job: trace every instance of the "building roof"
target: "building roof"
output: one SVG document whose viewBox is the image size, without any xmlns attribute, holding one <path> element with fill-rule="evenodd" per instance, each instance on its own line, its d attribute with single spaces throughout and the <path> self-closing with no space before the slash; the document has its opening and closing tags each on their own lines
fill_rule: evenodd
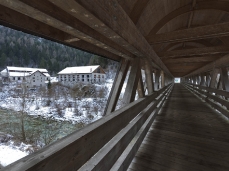
<svg viewBox="0 0 229 171">
<path fill-rule="evenodd" d="M 17 77 L 29 76 L 30 74 L 35 72 L 38 71 L 45 75 L 45 76 L 50 77 L 50 75 L 48 73 L 47 69 L 41 68 L 35 68 L 19 67 L 7 66 L 7 71 L 8 69 L 9 76 L 14 77 L 16 76 Z M 1 72 L 5 73 L 6 69 Z M 15 72 L 10 72 L 13 71 Z"/>
<path fill-rule="evenodd" d="M 10 70 L 20 71 L 29 72 L 33 72 L 39 70 L 41 72 L 48 72 L 47 69 L 41 68 L 34 68 L 20 67 L 7 66 L 7 69 Z"/>
<path fill-rule="evenodd" d="M 100 65 L 97 65 L 93 66 L 84 66 L 72 67 L 68 67 L 59 72 L 58 74 L 74 74 L 79 73 L 77 74 L 89 73 L 93 73 L 96 69 L 100 67 Z"/>
<path fill-rule="evenodd" d="M 30 76 L 35 73 L 38 72 L 43 75 L 46 76 L 46 75 L 38 70 L 32 72 L 30 72 L 28 76 Z"/>
</svg>

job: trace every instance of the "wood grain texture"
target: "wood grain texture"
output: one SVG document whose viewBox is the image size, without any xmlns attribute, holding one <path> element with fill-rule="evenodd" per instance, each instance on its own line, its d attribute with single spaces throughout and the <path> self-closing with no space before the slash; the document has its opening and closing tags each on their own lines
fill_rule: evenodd
<svg viewBox="0 0 229 171">
<path fill-rule="evenodd" d="M 225 171 L 229 169 L 229 162 L 228 164 L 229 156 L 229 132 L 227 131 L 229 128 L 229 123 L 220 115 L 203 103 L 180 84 L 175 84 L 170 96 L 152 125 L 150 130 L 144 140 L 130 166 L 129 169 L 134 170 L 155 171 L 162 170 L 191 171 L 195 170 L 200 171 L 211 171 L 215 170 L 220 171 Z"/>
</svg>

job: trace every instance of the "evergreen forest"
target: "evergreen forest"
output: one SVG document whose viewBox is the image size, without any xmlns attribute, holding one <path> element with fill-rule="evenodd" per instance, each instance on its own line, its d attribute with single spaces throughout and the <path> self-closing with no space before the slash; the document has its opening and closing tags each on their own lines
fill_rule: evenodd
<svg viewBox="0 0 229 171">
<path fill-rule="evenodd" d="M 110 68 L 110 66 L 117 67 L 117 63 L 113 61 L 96 55 L 73 48 L 48 40 L 35 36 L 18 31 L 2 26 L 0 26 L 0 69 L 3 70 L 7 66 L 25 67 L 29 67 L 46 68 L 52 76 L 55 76 L 58 72 L 66 67 L 77 66 L 95 65 L 99 64 L 105 69 Z"/>
</svg>

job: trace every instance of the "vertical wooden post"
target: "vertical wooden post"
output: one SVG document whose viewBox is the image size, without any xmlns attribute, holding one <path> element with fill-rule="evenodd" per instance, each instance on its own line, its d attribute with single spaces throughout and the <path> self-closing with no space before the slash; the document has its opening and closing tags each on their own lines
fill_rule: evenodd
<svg viewBox="0 0 229 171">
<path fill-rule="evenodd" d="M 141 65 L 142 67 L 141 63 L 142 65 L 141 60 L 140 62 L 140 66 L 139 73 L 140 71 L 139 78 L 138 85 L 137 89 L 139 98 L 145 97 L 145 93 L 143 83 L 141 69 Z"/>
<path fill-rule="evenodd" d="M 165 76 L 164 71 L 161 71 L 161 87 L 162 89 L 165 85 Z"/>
<path fill-rule="evenodd" d="M 159 80 L 160 74 L 160 70 L 156 70 L 155 73 L 155 80 L 154 87 L 154 91 L 157 91 L 159 88 Z"/>
<path fill-rule="evenodd" d="M 136 91 L 139 79 L 140 73 L 140 67 L 139 62 L 140 60 L 141 59 L 137 58 L 133 60 L 132 63 L 131 69 L 127 84 L 124 95 L 123 99 L 123 103 L 126 104 L 130 104 L 128 103 L 133 102 L 136 94 Z"/>
<path fill-rule="evenodd" d="M 210 79 L 210 73 L 206 73 L 206 87 L 209 87 L 210 85 L 210 81 L 211 77 Z"/>
<path fill-rule="evenodd" d="M 226 67 L 222 67 L 224 68 L 221 68 L 221 73 L 220 78 L 221 76 L 222 86 L 223 90 L 229 91 L 229 82 L 228 75 L 228 71 Z"/>
<path fill-rule="evenodd" d="M 212 88 L 217 88 L 215 87 L 216 83 L 216 79 L 219 72 L 219 70 L 218 69 L 214 69 L 211 74 L 211 78 L 209 87 Z"/>
<path fill-rule="evenodd" d="M 149 63 L 146 59 L 145 64 L 145 70 L 146 82 L 148 93 L 148 94 L 152 94 L 154 89 L 153 87 L 154 87 L 153 79 L 152 70 L 150 66 L 149 67 Z"/>
<path fill-rule="evenodd" d="M 205 86 L 206 85 L 205 76 L 203 72 L 201 75 L 200 85 L 203 86 Z"/>
<path fill-rule="evenodd" d="M 108 100 L 106 108 L 104 112 L 105 115 L 107 115 L 114 111 L 117 104 L 118 99 L 126 77 L 127 72 L 129 68 L 130 61 L 128 60 L 124 60 L 124 58 L 121 62 L 121 65 L 119 70 L 114 81 L 110 94 Z"/>
</svg>

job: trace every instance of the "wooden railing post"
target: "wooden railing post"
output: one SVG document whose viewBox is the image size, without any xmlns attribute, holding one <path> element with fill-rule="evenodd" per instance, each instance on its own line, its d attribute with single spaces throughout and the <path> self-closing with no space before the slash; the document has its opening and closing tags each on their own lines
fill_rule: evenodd
<svg viewBox="0 0 229 171">
<path fill-rule="evenodd" d="M 130 61 L 128 60 L 124 60 L 124 58 L 121 62 L 120 70 L 119 71 L 116 75 L 116 77 L 113 84 L 109 97 L 106 108 L 104 112 L 105 115 L 107 115 L 114 111 L 117 104 L 118 99 L 120 95 L 121 90 L 123 86 L 123 84 L 125 80 L 127 72 L 129 68 Z"/>
</svg>

